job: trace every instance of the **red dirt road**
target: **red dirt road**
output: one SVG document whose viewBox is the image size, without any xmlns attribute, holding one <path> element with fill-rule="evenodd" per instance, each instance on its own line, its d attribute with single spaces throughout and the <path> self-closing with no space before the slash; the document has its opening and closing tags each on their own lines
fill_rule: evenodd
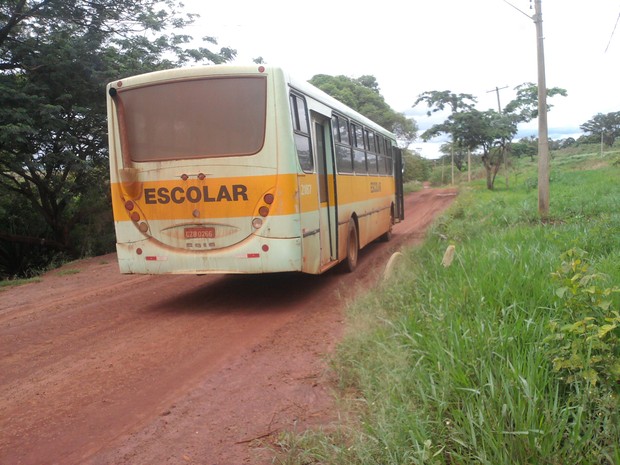
<svg viewBox="0 0 620 465">
<path fill-rule="evenodd" d="M 360 253 L 359 267 L 352 275 L 333 270 L 321 276 L 295 274 L 251 276 L 139 276 L 119 274 L 115 254 L 72 263 L 43 277 L 43 281 L 0 291 L 0 465 L 81 464 L 201 464 L 210 465 L 269 464 L 273 454 L 259 442 L 286 430 L 300 430 L 333 420 L 334 413 L 325 359 L 342 335 L 345 304 L 376 284 L 391 253 L 422 238 L 429 223 L 454 200 L 454 191 L 428 189 L 406 197 L 406 220 L 395 227 L 392 242 L 371 244 Z"/>
</svg>

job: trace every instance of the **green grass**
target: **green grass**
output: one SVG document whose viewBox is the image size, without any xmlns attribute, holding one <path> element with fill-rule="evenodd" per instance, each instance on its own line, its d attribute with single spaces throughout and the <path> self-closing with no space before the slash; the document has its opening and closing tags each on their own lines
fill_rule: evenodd
<svg viewBox="0 0 620 465">
<path fill-rule="evenodd" d="M 620 169 L 615 164 L 592 161 L 593 155 L 558 153 L 552 163 L 550 221 L 542 223 L 537 215 L 537 189 L 528 182 L 536 174 L 526 162 L 510 188 L 489 192 L 480 180 L 463 187 L 455 205 L 431 228 L 424 246 L 408 251 L 395 279 L 362 299 L 349 309 L 349 331 L 332 361 L 339 380 L 343 422 L 303 434 L 288 433 L 279 437 L 276 463 L 293 465 L 308 464 L 620 464 L 620 384 L 610 375 L 611 381 L 594 383 L 580 375 L 600 363 L 597 353 L 606 353 L 605 368 L 620 362 L 620 326 L 599 340 L 552 331 L 552 323 L 561 328 L 585 316 L 602 321 L 620 308 L 619 294 L 610 292 L 605 306 L 593 297 L 620 284 Z M 559 299 L 557 291 L 562 284 L 551 275 L 562 267 L 566 250 L 583 250 L 591 273 L 601 275 L 599 288 L 577 277 L 572 281 L 578 297 Z M 556 369 L 557 355 L 561 349 L 586 359 L 586 367 L 571 358 L 566 369 Z M 456 256 L 450 268 L 441 266 L 442 255 L 449 244 L 456 246 Z"/>
<path fill-rule="evenodd" d="M 58 273 L 59 276 L 64 276 L 78 274 L 80 273 L 80 270 L 76 269 L 62 269 L 64 270 L 60 270 Z"/>
<path fill-rule="evenodd" d="M 18 279 L 0 280 L 0 290 L 10 287 L 18 286 L 30 283 L 39 282 L 43 281 L 41 280 L 43 279 L 36 277 L 32 278 L 22 279 Z"/>
</svg>

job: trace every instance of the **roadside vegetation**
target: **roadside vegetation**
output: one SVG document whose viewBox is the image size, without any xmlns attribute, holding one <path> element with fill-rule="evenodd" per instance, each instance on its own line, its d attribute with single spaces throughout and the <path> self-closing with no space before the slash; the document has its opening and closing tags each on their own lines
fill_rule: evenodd
<svg viewBox="0 0 620 465">
<path fill-rule="evenodd" d="M 105 84 L 121 77 L 185 65 L 225 63 L 236 57 L 236 51 L 228 47 L 219 47 L 214 37 L 204 37 L 198 48 L 191 48 L 192 38 L 182 33 L 184 28 L 192 23 L 196 15 L 184 11 L 183 5 L 176 0 L 139 0 L 129 3 L 116 0 L 85 1 L 63 0 L 0 1 L 0 279 L 27 278 L 69 260 L 106 253 L 114 250 L 114 236 L 109 189 Z"/>
<path fill-rule="evenodd" d="M 394 278 L 356 303 L 348 312 L 348 334 L 336 351 L 332 363 L 337 381 L 342 421 L 319 430 L 283 434 L 278 438 L 276 463 L 290 465 L 313 464 L 620 464 L 620 151 L 612 147 L 601 156 L 596 145 L 554 151 L 551 172 L 551 218 L 543 224 L 537 215 L 536 163 L 528 158 L 516 160 L 509 172 L 510 188 L 498 182 L 493 192 L 487 189 L 484 167 L 472 182 L 460 184 L 460 194 L 451 209 L 432 227 L 423 246 L 408 250 Z M 444 261 L 444 252 L 452 245 L 455 253 Z"/>
</svg>

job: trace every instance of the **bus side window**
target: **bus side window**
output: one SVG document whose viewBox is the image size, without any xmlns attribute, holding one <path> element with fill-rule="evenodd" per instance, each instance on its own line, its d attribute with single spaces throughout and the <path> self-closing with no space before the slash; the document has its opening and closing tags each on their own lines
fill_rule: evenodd
<svg viewBox="0 0 620 465">
<path fill-rule="evenodd" d="M 387 172 L 388 176 L 393 174 L 393 164 L 392 153 L 392 149 L 390 141 L 386 139 L 386 156 L 387 168 Z"/>
<path fill-rule="evenodd" d="M 336 159 L 337 169 L 339 173 L 353 173 L 352 154 L 349 132 L 349 124 L 348 120 L 338 115 L 333 115 L 332 120 L 332 125 L 334 136 L 334 140 L 336 147 Z"/>
<path fill-rule="evenodd" d="M 378 169 L 380 175 L 387 175 L 387 163 L 385 153 L 385 142 L 383 136 L 377 134 L 376 140 L 377 144 L 378 162 Z"/>
<path fill-rule="evenodd" d="M 368 152 L 367 154 L 367 158 L 368 174 L 376 174 L 379 172 L 378 165 L 378 159 L 377 155 L 375 133 L 368 130 L 364 130 L 366 136 Z"/>
<path fill-rule="evenodd" d="M 298 157 L 301 167 L 304 172 L 314 172 L 314 163 L 310 147 L 310 139 L 308 121 L 308 115 L 305 100 L 296 94 L 290 94 L 290 101 L 292 122 L 293 126 L 295 143 Z"/>
<path fill-rule="evenodd" d="M 365 147 L 364 140 L 364 136 L 362 127 L 357 124 L 353 123 L 352 126 L 352 130 L 351 134 L 353 139 L 354 172 L 357 174 L 367 174 L 366 157 Z"/>
</svg>

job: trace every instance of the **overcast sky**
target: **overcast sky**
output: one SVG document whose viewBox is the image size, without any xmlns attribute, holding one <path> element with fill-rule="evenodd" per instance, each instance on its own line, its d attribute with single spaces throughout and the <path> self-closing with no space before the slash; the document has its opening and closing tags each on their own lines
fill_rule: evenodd
<svg viewBox="0 0 620 465">
<path fill-rule="evenodd" d="M 511 5 L 502 0 L 383 0 L 375 2 L 340 0 L 316 0 L 309 2 L 266 0 L 223 0 L 216 3 L 202 0 L 185 0 L 186 10 L 202 16 L 189 31 L 196 39 L 205 35 L 217 37 L 219 45 L 234 48 L 239 53 L 235 63 L 251 63 L 253 58 L 261 56 L 267 64 L 281 66 L 302 79 L 309 79 L 316 74 L 343 75 L 355 78 L 364 75 L 374 75 L 387 102 L 394 110 L 413 116 L 422 130 L 437 121 L 429 119 L 423 106 L 411 108 L 420 92 L 437 90 L 474 94 L 478 99 L 478 110 L 497 109 L 496 88 L 508 87 L 498 92 L 502 107 L 515 97 L 514 87 L 525 82 L 537 82 L 536 39 L 533 4 L 530 0 L 511 0 Z M 620 0 L 543 0 L 542 5 L 547 87 L 562 87 L 568 91 L 568 97 L 556 97 L 549 102 L 555 106 L 549 114 L 550 137 L 557 139 L 578 133 L 580 125 L 596 114 L 620 110 L 620 25 L 612 37 L 620 12 Z M 436 147 L 415 142 L 425 156 L 435 156 Z M 537 128 L 534 121 L 528 128 Z"/>
</svg>

